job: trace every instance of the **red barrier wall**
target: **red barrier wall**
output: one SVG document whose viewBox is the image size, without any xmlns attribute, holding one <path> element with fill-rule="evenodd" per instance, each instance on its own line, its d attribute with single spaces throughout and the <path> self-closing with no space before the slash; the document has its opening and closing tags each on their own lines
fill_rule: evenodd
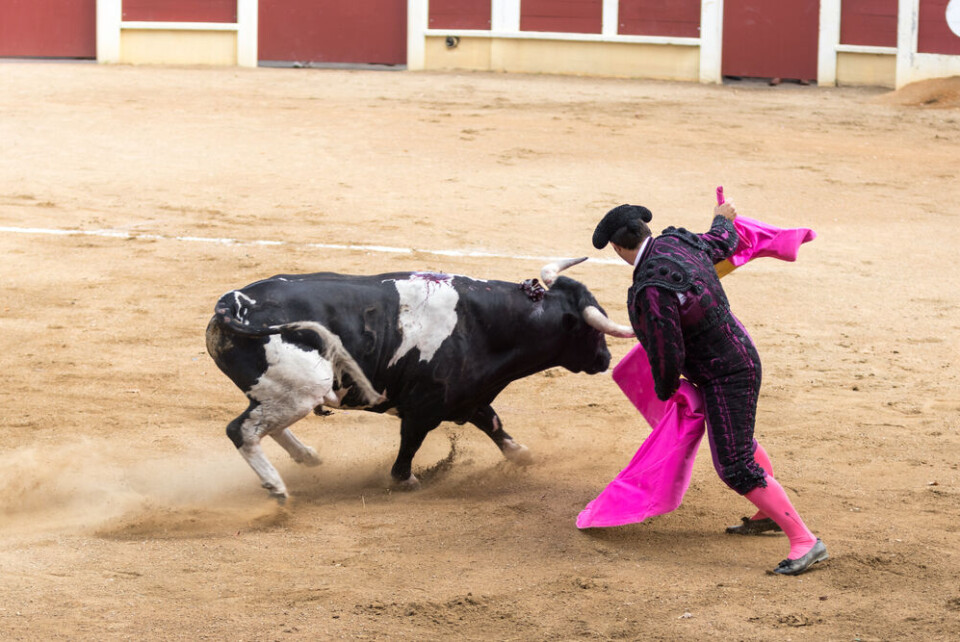
<svg viewBox="0 0 960 642">
<path fill-rule="evenodd" d="M 403 64 L 406 60 L 407 0 L 353 0 L 346 2 L 339 0 L 259 0 L 259 60 L 280 61 L 347 63 Z"/>
<path fill-rule="evenodd" d="M 600 34 L 602 27 L 602 0 L 521 0 L 520 30 L 525 31 L 575 33 L 587 33 Z"/>
<path fill-rule="evenodd" d="M 787 3 L 780 0 L 725 0 L 724 6 L 721 74 L 729 76 L 815 80 L 817 75 L 817 50 L 819 34 L 819 0 L 793 0 Z"/>
<path fill-rule="evenodd" d="M 670 2 L 659 0 L 620 0 L 619 6 L 618 33 L 626 35 L 639 35 L 685 37 L 700 37 L 701 0 L 674 0 Z"/>
<path fill-rule="evenodd" d="M 841 26 L 840 43 L 850 45 L 897 47 L 898 0 L 843 0 L 841 4 Z"/>
<path fill-rule="evenodd" d="M 127 21 L 199 22 L 235 23 L 237 19 L 237 0 L 122 0 L 122 20 Z"/>
<path fill-rule="evenodd" d="M 491 0 L 429 0 L 428 26 L 432 29 L 466 29 L 487 30 L 491 29 Z"/>
<path fill-rule="evenodd" d="M 67 58 L 96 58 L 96 0 L 0 0 L 0 56 L 50 57 Z"/>
</svg>

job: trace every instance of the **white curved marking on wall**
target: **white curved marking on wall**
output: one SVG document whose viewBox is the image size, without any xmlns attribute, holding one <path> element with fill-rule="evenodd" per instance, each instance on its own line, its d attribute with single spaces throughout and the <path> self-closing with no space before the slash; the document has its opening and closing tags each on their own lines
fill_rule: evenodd
<svg viewBox="0 0 960 642">
<path fill-rule="evenodd" d="M 400 306 L 398 318 L 398 327 L 402 336 L 402 342 L 388 364 L 389 368 L 415 347 L 419 349 L 421 361 L 430 361 L 445 339 L 451 335 L 457 323 L 456 305 L 459 299 L 458 294 L 452 285 L 452 277 L 447 275 L 427 274 L 418 273 L 405 280 L 396 280 L 394 283 L 399 295 Z"/>
<path fill-rule="evenodd" d="M 945 16 L 949 27 L 952 32 L 960 38 L 960 0 L 950 0 L 947 6 Z"/>
</svg>

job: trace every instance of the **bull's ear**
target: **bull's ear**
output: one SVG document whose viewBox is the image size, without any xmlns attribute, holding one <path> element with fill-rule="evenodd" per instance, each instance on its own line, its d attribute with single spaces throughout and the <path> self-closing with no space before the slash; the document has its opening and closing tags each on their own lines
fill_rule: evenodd
<svg viewBox="0 0 960 642">
<path fill-rule="evenodd" d="M 561 320 L 561 327 L 564 332 L 571 332 L 575 330 L 580 321 L 579 317 L 577 315 L 569 313 L 563 313 Z"/>
</svg>

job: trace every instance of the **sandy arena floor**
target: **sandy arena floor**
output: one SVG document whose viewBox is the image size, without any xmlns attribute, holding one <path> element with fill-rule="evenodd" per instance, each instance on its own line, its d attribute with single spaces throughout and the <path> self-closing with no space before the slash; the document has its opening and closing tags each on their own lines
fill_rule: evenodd
<svg viewBox="0 0 960 642">
<path fill-rule="evenodd" d="M 960 280 L 956 264 L 960 215 L 960 110 L 943 102 L 906 104 L 880 90 L 738 83 L 724 86 L 540 76 L 349 71 L 137 68 L 0 62 L 0 347 L 5 381 L 0 393 L 0 638 L 7 640 L 635 639 L 652 640 L 954 640 L 960 633 Z M 746 214 L 780 226 L 810 226 L 820 234 L 794 264 L 759 260 L 724 280 L 734 309 L 752 333 L 765 363 L 757 432 L 802 516 L 827 543 L 832 558 L 804 576 L 789 578 L 767 574 L 788 551 L 784 536 L 737 538 L 723 533 L 752 507 L 717 480 L 704 444 L 684 506 L 640 525 L 584 533 L 574 527 L 575 516 L 629 460 L 649 430 L 606 374 L 589 377 L 555 369 L 513 384 L 495 404 L 509 431 L 538 457 L 536 466 L 517 470 L 475 428 L 445 425 L 429 436 L 414 465 L 430 479 L 419 494 L 387 490 L 400 425 L 394 418 L 355 412 L 305 419 L 296 429 L 326 460 L 321 468 L 300 469 L 272 444 L 266 446 L 295 496 L 285 509 L 273 505 L 223 432 L 245 401 L 205 354 L 203 330 L 220 293 L 277 272 L 433 270 L 514 281 L 537 276 L 541 262 L 527 257 L 588 255 L 608 259 L 589 244 L 594 224 L 610 206 L 637 201 L 653 209 L 655 230 L 674 223 L 702 231 L 709 223 L 717 183 Z M 624 324 L 627 267 L 589 261 L 570 271 Z M 415 248 L 407 254 L 309 247 L 313 243 Z M 484 251 L 496 257 L 444 256 L 441 250 Z M 611 340 L 615 360 L 632 346 L 629 340 Z M 100 231 L 56 236 L 43 230 Z M 454 465 L 443 466 L 455 438 Z"/>
</svg>

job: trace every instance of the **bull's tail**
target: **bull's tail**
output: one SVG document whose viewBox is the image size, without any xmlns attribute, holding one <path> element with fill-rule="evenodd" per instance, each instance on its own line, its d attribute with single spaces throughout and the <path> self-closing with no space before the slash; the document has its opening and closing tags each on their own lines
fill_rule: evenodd
<svg viewBox="0 0 960 642">
<path fill-rule="evenodd" d="M 261 337 L 295 331 L 310 332 L 318 336 L 323 345 L 323 357 L 331 363 L 337 385 L 341 384 L 344 375 L 349 376 L 369 405 L 373 406 L 385 401 L 385 395 L 378 393 L 359 365 L 343 344 L 339 336 L 318 322 L 310 321 L 291 322 L 282 324 L 257 327 L 246 325 L 230 314 L 229 311 L 218 306 L 214 317 L 213 322 L 234 333 L 252 337 Z"/>
<path fill-rule="evenodd" d="M 376 405 L 385 401 L 385 396 L 377 391 L 367 377 L 360 366 L 345 347 L 338 336 L 320 323 L 311 321 L 285 323 L 281 330 L 297 330 L 313 332 L 320 337 L 324 345 L 324 356 L 332 365 L 338 384 L 340 383 L 344 374 L 349 375 L 369 405 Z"/>
</svg>

